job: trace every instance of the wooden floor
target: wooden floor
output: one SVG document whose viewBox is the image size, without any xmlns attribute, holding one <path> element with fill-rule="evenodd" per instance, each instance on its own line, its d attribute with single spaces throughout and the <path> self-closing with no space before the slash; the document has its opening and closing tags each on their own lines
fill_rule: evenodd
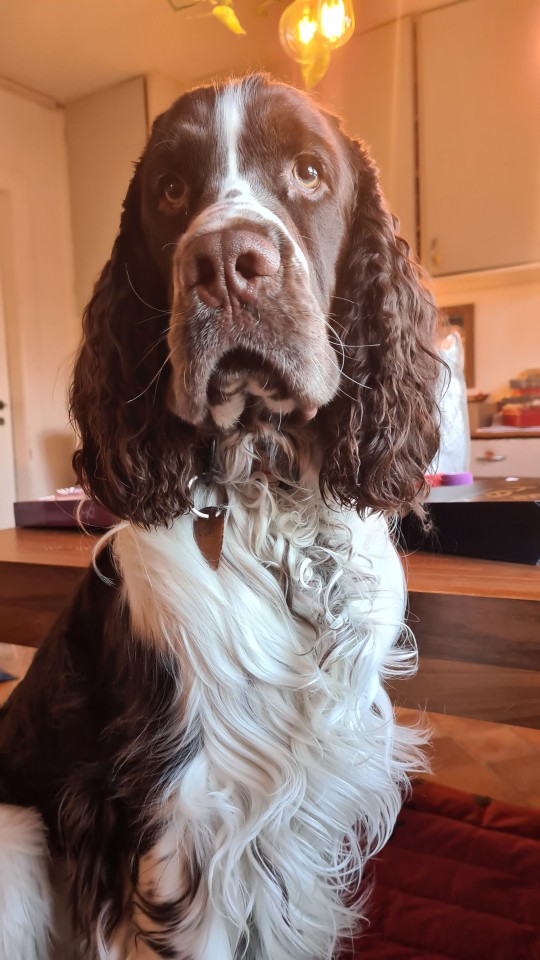
<svg viewBox="0 0 540 960">
<path fill-rule="evenodd" d="M 427 778 L 458 789 L 519 805 L 540 809 L 540 730 L 523 727 L 434 713 L 424 714 L 430 727 L 432 741 L 431 774 Z M 408 725 L 416 722 L 420 716 L 416 711 L 400 708 L 397 713 L 400 721 Z"/>
<path fill-rule="evenodd" d="M 403 724 L 414 724 L 421 716 L 427 720 L 431 729 L 433 751 L 431 762 L 433 772 L 429 778 L 456 788 L 524 806 L 540 808 L 540 730 L 526 728 L 434 713 L 421 715 L 414 710 L 399 708 L 398 717 Z M 33 648 L 0 643 L 0 668 L 20 679 L 28 668 L 35 653 Z M 0 683 L 0 704 L 5 701 L 16 684 L 15 681 Z"/>
</svg>

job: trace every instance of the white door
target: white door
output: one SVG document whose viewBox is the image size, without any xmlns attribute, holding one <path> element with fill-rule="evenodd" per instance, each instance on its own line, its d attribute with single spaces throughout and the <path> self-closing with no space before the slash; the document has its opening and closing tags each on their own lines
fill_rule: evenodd
<svg viewBox="0 0 540 960">
<path fill-rule="evenodd" d="M 7 345 L 4 300 L 2 284 L 2 277 L 0 272 L 0 529 L 14 526 L 13 505 L 16 493 L 15 484 L 15 473 L 12 431 L 12 413 L 10 397 L 7 355 Z"/>
</svg>

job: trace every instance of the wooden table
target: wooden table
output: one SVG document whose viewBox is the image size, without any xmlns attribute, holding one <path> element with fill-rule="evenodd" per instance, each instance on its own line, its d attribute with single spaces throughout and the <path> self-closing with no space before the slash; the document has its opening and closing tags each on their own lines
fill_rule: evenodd
<svg viewBox="0 0 540 960">
<path fill-rule="evenodd" d="M 540 568 L 525 565 L 421 553 L 403 557 L 409 588 L 409 620 L 419 647 L 420 667 L 416 678 L 392 685 L 395 701 L 406 707 L 426 707 L 433 711 L 540 728 Z M 37 646 L 88 567 L 97 538 L 74 531 L 30 530 L 4 530 L 0 532 L 0 642 Z"/>
<path fill-rule="evenodd" d="M 77 530 L 0 529 L 0 642 L 37 646 L 80 581 L 91 560 L 92 551 L 97 540 L 95 536 L 82 534 Z"/>
<path fill-rule="evenodd" d="M 428 707 L 429 711 L 540 728 L 540 568 L 535 566 L 437 554 L 420 553 L 403 558 L 409 586 L 409 623 L 416 636 L 419 652 L 419 671 L 413 679 L 395 685 L 397 701 L 406 707 Z"/>
</svg>

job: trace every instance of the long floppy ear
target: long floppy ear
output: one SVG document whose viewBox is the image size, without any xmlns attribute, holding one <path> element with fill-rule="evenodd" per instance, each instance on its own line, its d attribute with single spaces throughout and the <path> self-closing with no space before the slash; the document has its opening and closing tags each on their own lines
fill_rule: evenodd
<svg viewBox="0 0 540 960">
<path fill-rule="evenodd" d="M 421 269 L 411 259 L 407 243 L 396 234 L 397 222 L 387 210 L 378 184 L 378 172 L 361 144 L 349 140 L 350 157 L 356 179 L 356 197 L 347 244 L 338 269 L 336 293 L 330 322 L 335 332 L 336 353 L 343 370 L 339 394 L 321 416 L 324 453 L 320 484 L 323 493 L 350 507 L 404 513 L 411 509 L 422 512 L 421 503 L 427 491 L 424 475 L 439 446 L 439 413 L 436 399 L 440 362 L 433 345 L 437 310 L 423 282 Z"/>
<path fill-rule="evenodd" d="M 168 413 L 166 400 L 170 373 L 166 336 L 169 320 L 167 285 L 147 245 L 141 221 L 141 160 L 136 169 L 125 199 L 119 232 L 110 258 L 97 282 L 83 319 L 83 341 L 76 361 L 70 396 L 71 417 L 80 438 L 80 447 L 72 458 L 76 474 L 86 492 L 121 518 L 146 525 L 166 523 L 188 507 L 187 483 L 192 471 L 194 432 Z"/>
</svg>

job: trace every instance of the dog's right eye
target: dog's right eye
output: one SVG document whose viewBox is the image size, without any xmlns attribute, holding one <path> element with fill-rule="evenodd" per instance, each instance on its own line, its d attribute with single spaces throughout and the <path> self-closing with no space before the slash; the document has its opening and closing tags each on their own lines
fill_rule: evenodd
<svg viewBox="0 0 540 960">
<path fill-rule="evenodd" d="M 182 203 L 185 197 L 186 190 L 186 186 L 182 178 L 175 174 L 168 174 L 159 180 L 159 208 L 164 212 L 166 212 L 177 209 Z"/>
</svg>

